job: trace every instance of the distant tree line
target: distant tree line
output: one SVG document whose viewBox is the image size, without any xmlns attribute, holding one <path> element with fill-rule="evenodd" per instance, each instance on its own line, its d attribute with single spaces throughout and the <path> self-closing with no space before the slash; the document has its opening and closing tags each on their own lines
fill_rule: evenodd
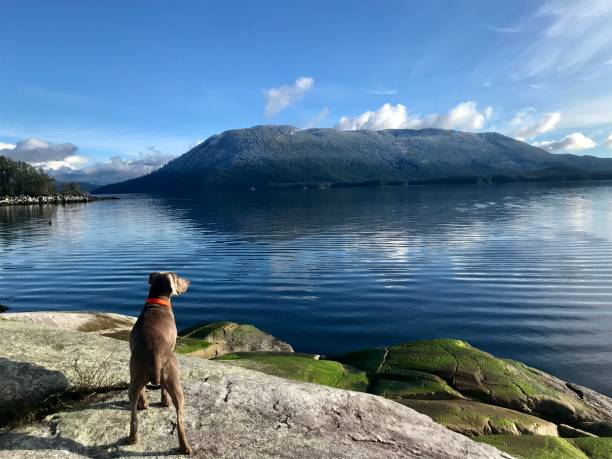
<svg viewBox="0 0 612 459">
<path fill-rule="evenodd" d="M 50 177 L 41 169 L 33 166 L 25 162 L 13 160 L 4 156 L 0 156 L 0 196 L 17 196 L 22 195 L 35 196 L 52 195 L 57 193 L 57 185 L 54 179 Z M 69 183 L 61 186 L 61 194 L 82 194 L 77 183 Z"/>
</svg>

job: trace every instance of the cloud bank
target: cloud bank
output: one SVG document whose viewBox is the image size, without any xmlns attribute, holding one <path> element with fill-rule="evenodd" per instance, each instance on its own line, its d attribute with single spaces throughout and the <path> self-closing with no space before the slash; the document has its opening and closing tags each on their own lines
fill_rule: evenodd
<svg viewBox="0 0 612 459">
<path fill-rule="evenodd" d="M 31 138 L 14 144 L 0 143 L 0 154 L 11 158 L 15 160 L 24 161 L 41 168 L 57 180 L 62 182 L 79 181 L 102 185 L 138 177 L 150 173 L 170 161 L 175 156 L 166 154 L 150 146 L 145 152 L 141 152 L 138 158 L 132 159 L 126 159 L 116 156 L 107 161 L 99 161 L 91 163 L 88 158 L 77 154 L 78 147 L 70 143 L 53 144 L 44 140 Z"/>
<path fill-rule="evenodd" d="M 581 133 L 577 132 L 565 136 L 558 140 L 534 142 L 533 145 L 547 150 L 552 152 L 559 151 L 567 151 L 571 152 L 589 149 L 596 147 L 596 143 L 590 138 Z"/>
<path fill-rule="evenodd" d="M 459 104 L 445 114 L 431 114 L 423 116 L 418 115 L 410 116 L 405 106 L 401 104 L 393 105 L 387 103 L 375 111 L 367 111 L 355 117 L 342 116 L 334 128 L 342 130 L 352 130 L 365 129 L 372 130 L 395 129 L 415 129 L 430 128 L 455 129 L 469 131 L 474 131 L 482 129 L 492 113 L 492 107 L 487 107 L 481 111 L 477 109 L 475 101 L 468 101 Z"/>
<path fill-rule="evenodd" d="M 604 144 L 607 148 L 612 148 L 612 134 L 610 134 L 605 141 Z"/>
<path fill-rule="evenodd" d="M 71 143 L 53 144 L 40 139 L 30 138 L 14 144 L 0 144 L 0 155 L 4 155 L 13 159 L 27 162 L 35 166 L 48 170 L 53 170 L 61 168 L 73 168 L 81 166 L 87 162 L 87 158 L 74 154 L 79 149 Z"/>
<path fill-rule="evenodd" d="M 537 136 L 550 131 L 554 129 L 561 119 L 561 114 L 558 112 L 550 112 L 538 117 L 533 109 L 527 109 L 517 113 L 514 118 L 510 121 L 510 134 L 517 139 L 523 141 Z"/>
<path fill-rule="evenodd" d="M 310 77 L 300 77 L 292 85 L 285 85 L 275 88 L 268 89 L 264 91 L 265 102 L 265 112 L 266 116 L 271 117 L 275 115 L 284 109 L 302 100 L 306 92 L 310 91 L 314 86 L 314 79 Z"/>
<path fill-rule="evenodd" d="M 118 182 L 135 178 L 148 174 L 161 167 L 174 158 L 174 156 L 166 154 L 158 150 L 153 147 L 149 147 L 146 152 L 141 152 L 138 158 L 130 159 L 126 159 L 116 156 L 107 161 L 96 162 L 80 169 L 66 168 L 62 168 L 49 172 L 54 177 L 61 182 L 78 181 L 101 185 Z"/>
</svg>

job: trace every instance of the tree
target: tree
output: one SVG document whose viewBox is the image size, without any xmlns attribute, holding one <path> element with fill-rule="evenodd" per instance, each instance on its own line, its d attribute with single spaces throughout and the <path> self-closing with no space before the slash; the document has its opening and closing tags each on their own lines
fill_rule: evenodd
<svg viewBox="0 0 612 459">
<path fill-rule="evenodd" d="M 0 195 L 9 196 L 23 195 L 36 196 L 55 194 L 56 190 L 55 184 L 55 180 L 47 175 L 42 169 L 38 169 L 25 162 L 17 161 L 0 155 Z"/>
</svg>

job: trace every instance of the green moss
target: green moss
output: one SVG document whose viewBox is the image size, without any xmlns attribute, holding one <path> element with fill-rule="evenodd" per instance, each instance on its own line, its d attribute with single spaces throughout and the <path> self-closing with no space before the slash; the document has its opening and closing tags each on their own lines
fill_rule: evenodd
<svg viewBox="0 0 612 459">
<path fill-rule="evenodd" d="M 217 331 L 219 331 L 232 323 L 233 322 L 221 321 L 208 324 L 197 324 L 182 330 L 177 334 L 181 337 L 191 338 L 196 339 L 204 339 Z"/>
<path fill-rule="evenodd" d="M 387 379 L 408 379 L 416 371 L 432 374 L 445 380 L 449 386 L 463 395 L 478 400 L 537 415 L 558 423 L 573 423 L 576 418 L 589 419 L 593 410 L 571 394 L 558 390 L 535 371 L 521 363 L 497 358 L 462 341 L 450 339 L 439 339 L 422 341 L 393 346 L 383 349 L 373 349 L 355 352 L 341 356 L 336 360 L 347 363 Z"/>
<path fill-rule="evenodd" d="M 582 451 L 568 441 L 562 438 L 549 436 L 531 435 L 525 436 L 501 435 L 487 435 L 475 437 L 473 439 L 493 446 L 512 455 L 518 459 L 590 459 Z"/>
<path fill-rule="evenodd" d="M 402 399 L 460 399 L 464 397 L 448 385 L 445 380 L 439 377 L 428 373 L 417 371 L 408 371 L 403 373 L 402 380 L 390 379 L 382 377 L 377 378 L 372 384 L 369 391 L 374 394 L 395 400 Z"/>
<path fill-rule="evenodd" d="M 436 422 L 445 426 L 450 429 L 469 436 L 488 434 L 504 434 L 519 435 L 524 433 L 542 435 L 557 435 L 556 425 L 536 417 L 505 408 L 468 400 L 397 400 L 401 403 L 429 416 Z"/>
<path fill-rule="evenodd" d="M 190 338 L 178 337 L 176 343 L 175 352 L 181 354 L 190 354 L 194 352 L 200 351 L 207 348 L 213 344 L 203 340 Z"/>
<path fill-rule="evenodd" d="M 349 390 L 364 391 L 368 388 L 368 380 L 365 373 L 358 370 L 331 360 L 315 360 L 310 356 L 288 353 L 249 352 L 224 355 L 213 359 L 220 361 L 269 374 L 293 380 L 311 382 Z"/>
<path fill-rule="evenodd" d="M 608 459 L 612 458 L 612 437 L 602 437 L 598 438 L 588 437 L 583 437 L 579 438 L 575 438 L 567 441 L 572 443 L 576 446 L 591 459 Z"/>
</svg>

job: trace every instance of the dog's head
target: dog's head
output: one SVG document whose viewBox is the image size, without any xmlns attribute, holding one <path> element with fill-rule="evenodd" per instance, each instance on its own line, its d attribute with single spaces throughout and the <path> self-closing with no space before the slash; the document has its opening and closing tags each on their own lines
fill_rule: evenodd
<svg viewBox="0 0 612 459">
<path fill-rule="evenodd" d="M 174 272 L 152 272 L 149 276 L 149 283 L 151 286 L 151 291 L 154 291 L 156 295 L 164 295 L 169 296 L 176 295 L 180 295 L 186 292 L 190 283 L 190 281 L 184 278 L 180 277 Z"/>
</svg>

